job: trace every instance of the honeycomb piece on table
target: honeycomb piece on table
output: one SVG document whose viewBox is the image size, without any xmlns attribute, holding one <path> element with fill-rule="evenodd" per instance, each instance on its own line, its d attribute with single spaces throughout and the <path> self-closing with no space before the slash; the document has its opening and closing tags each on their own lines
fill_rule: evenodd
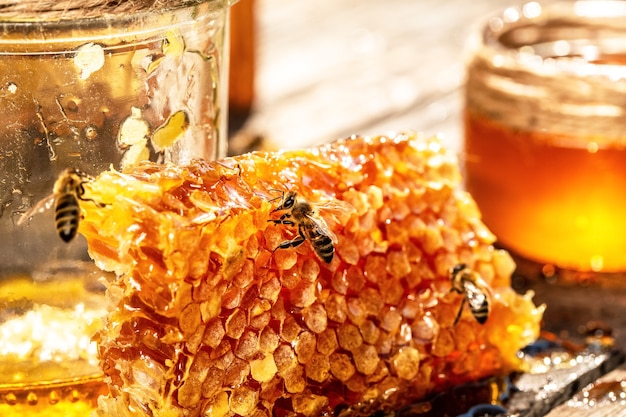
<svg viewBox="0 0 626 417">
<path fill-rule="evenodd" d="M 456 159 L 438 140 L 409 133 L 390 137 L 354 137 L 306 150 L 247 154 L 214 162 L 195 161 L 186 166 L 143 164 L 126 173 L 107 171 L 86 186 L 86 196 L 104 205 L 82 204 L 84 217 L 79 230 L 87 239 L 90 254 L 101 268 L 117 273 L 117 278 L 108 284 L 110 310 L 98 339 L 100 360 L 109 382 L 110 396 L 101 398 L 99 416 L 273 416 L 368 415 L 377 410 L 391 411 L 453 385 L 511 371 L 518 366 L 517 350 L 536 339 L 543 310 L 532 303 L 531 294 L 518 295 L 509 287 L 514 265 L 507 252 L 493 248 L 494 237 L 482 222 L 474 201 L 463 189 Z M 489 288 L 491 313 L 484 325 L 478 324 L 466 304 L 459 321 L 455 323 L 463 295 L 451 292 L 450 269 L 461 262 L 479 274 Z"/>
</svg>

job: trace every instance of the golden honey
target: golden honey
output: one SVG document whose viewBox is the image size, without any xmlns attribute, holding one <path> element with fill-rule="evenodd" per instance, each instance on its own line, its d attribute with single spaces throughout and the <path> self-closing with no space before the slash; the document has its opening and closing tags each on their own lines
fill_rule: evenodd
<svg viewBox="0 0 626 417">
<path fill-rule="evenodd" d="M 0 414 L 4 417 L 83 417 L 88 416 L 96 408 L 98 396 L 108 394 L 108 389 L 101 374 L 79 379 L 41 384 L 27 385 L 0 386 Z"/>
<path fill-rule="evenodd" d="M 626 270 L 626 193 L 626 126 L 623 122 L 624 104 L 620 98 L 626 86 L 626 69 L 623 65 L 624 49 L 617 44 L 626 38 L 624 2 L 587 2 L 547 4 L 529 3 L 520 8 L 511 8 L 488 21 L 468 62 L 465 102 L 465 153 L 466 187 L 476 200 L 483 214 L 485 222 L 498 238 L 500 244 L 527 259 L 577 271 L 621 272 Z"/>
<path fill-rule="evenodd" d="M 623 271 L 626 267 L 626 194 L 618 191 L 626 189 L 626 151 L 620 143 L 601 146 L 593 139 L 569 138 L 547 133 L 517 131 L 469 111 L 466 115 L 466 187 L 479 204 L 486 222 L 502 244 L 520 255 L 539 261 L 574 269 L 601 271 Z"/>
<path fill-rule="evenodd" d="M 85 416 L 97 406 L 97 397 L 108 392 L 97 358 L 97 347 L 92 337 L 102 326 L 102 318 L 107 310 L 102 285 L 92 276 L 66 276 L 36 281 L 29 277 L 17 277 L 0 281 L 0 350 L 2 357 L 0 364 L 0 416 Z"/>
</svg>

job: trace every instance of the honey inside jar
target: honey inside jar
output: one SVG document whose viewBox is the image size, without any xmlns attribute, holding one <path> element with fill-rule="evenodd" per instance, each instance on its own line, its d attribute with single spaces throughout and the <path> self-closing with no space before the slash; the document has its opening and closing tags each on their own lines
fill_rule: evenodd
<svg viewBox="0 0 626 417">
<path fill-rule="evenodd" d="M 624 213 L 626 194 L 615 191 L 626 189 L 626 150 L 619 143 L 601 148 L 591 139 L 570 139 L 544 133 L 516 131 L 469 111 L 466 115 L 467 153 L 467 187 L 479 203 L 487 223 L 502 244 L 523 256 L 569 268 L 614 271 L 626 270 L 626 217 Z"/>
<path fill-rule="evenodd" d="M 500 17 L 491 19 L 483 33 L 480 45 L 469 61 L 465 113 L 465 153 L 466 187 L 476 200 L 483 214 L 485 222 L 505 247 L 530 260 L 578 271 L 623 272 L 626 268 L 626 128 L 624 116 L 623 92 L 626 87 L 625 51 L 620 50 L 619 43 L 626 39 L 626 14 L 624 2 L 583 2 L 543 6 L 532 2 L 519 9 L 509 9 Z"/>
</svg>

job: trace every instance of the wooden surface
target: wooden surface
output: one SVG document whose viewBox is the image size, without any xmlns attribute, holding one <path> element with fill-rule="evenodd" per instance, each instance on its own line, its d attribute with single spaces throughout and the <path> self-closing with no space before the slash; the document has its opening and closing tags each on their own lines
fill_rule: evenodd
<svg viewBox="0 0 626 417">
<path fill-rule="evenodd" d="M 623 366 L 610 372 L 593 383 L 585 386 L 569 400 L 565 402 L 547 414 L 546 417 L 603 417 L 607 416 L 616 417 L 622 417 L 626 416 L 626 391 L 622 381 L 626 381 L 626 366 Z"/>
<path fill-rule="evenodd" d="M 488 15 L 520 3 L 507 0 L 387 0 L 255 0 L 255 85 L 252 112 L 245 118 L 239 118 L 232 123 L 230 151 L 236 154 L 250 149 L 296 148 L 318 144 L 354 134 L 380 134 L 408 129 L 441 136 L 445 144 L 456 152 L 462 153 L 462 127 L 461 118 L 464 63 L 469 38 Z M 600 286 L 579 287 L 563 285 L 537 276 L 531 277 L 518 275 L 514 283 L 519 291 L 535 290 L 537 303 L 546 303 L 545 329 L 567 340 L 582 340 L 598 325 L 615 340 L 617 352 L 601 357 L 588 351 L 589 360 L 574 370 L 548 369 L 545 374 L 527 376 L 518 381 L 526 390 L 518 388 L 506 414 L 524 416 L 583 416 L 626 415 L 626 387 L 622 399 L 612 400 L 610 390 L 591 406 L 584 404 L 584 387 L 615 368 L 624 358 L 620 352 L 626 344 L 626 288 L 609 290 Z M 444 396 L 440 403 L 460 405 L 466 411 L 486 399 L 477 394 L 475 404 L 470 401 L 466 391 L 451 400 Z M 603 377 L 611 381 L 626 379 L 626 369 L 619 369 Z M 411 416 L 439 415 L 418 407 L 402 415 Z M 612 386 L 615 395 L 621 395 L 614 382 Z M 473 393 L 485 392 L 472 387 Z"/>
<path fill-rule="evenodd" d="M 487 17 L 509 6 L 523 4 L 509 0 L 417 0 L 256 0 L 255 8 L 256 38 L 255 97 L 253 113 L 242 129 L 231 129 L 235 138 L 230 151 L 237 152 L 242 149 L 243 135 L 265 137 L 275 146 L 295 148 L 317 144 L 353 134 L 378 134 L 409 129 L 431 134 L 441 134 L 445 144 L 456 150 L 460 150 L 461 136 L 460 115 L 464 62 L 469 37 Z M 247 0 L 241 0 L 233 9 L 244 7 Z"/>
</svg>

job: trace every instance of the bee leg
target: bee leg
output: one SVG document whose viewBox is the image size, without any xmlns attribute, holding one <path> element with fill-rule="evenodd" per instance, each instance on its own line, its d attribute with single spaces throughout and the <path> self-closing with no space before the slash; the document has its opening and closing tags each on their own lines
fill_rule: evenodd
<svg viewBox="0 0 626 417">
<path fill-rule="evenodd" d="M 273 198 L 269 200 L 268 201 L 268 202 L 272 202 L 276 201 L 281 200 L 284 198 L 284 193 L 286 193 L 282 190 L 276 189 L 272 189 L 269 191 L 280 193 L 280 196 Z"/>
<path fill-rule="evenodd" d="M 78 197 L 82 201 L 91 202 L 100 208 L 107 206 L 107 204 L 106 203 L 102 203 L 89 198 Z"/>
<path fill-rule="evenodd" d="M 293 221 L 289 220 L 285 220 L 281 218 L 282 219 L 269 219 L 268 222 L 272 222 L 276 224 L 283 224 L 288 225 L 295 226 L 295 224 Z"/>
<path fill-rule="evenodd" d="M 457 324 L 460 318 L 466 301 L 466 297 L 463 297 L 462 300 L 461 304 L 455 319 L 453 325 L 454 327 Z"/>
<path fill-rule="evenodd" d="M 95 201 L 95 200 L 88 198 L 82 197 L 85 192 L 84 187 L 82 182 L 79 186 L 79 193 L 77 193 L 77 198 L 82 201 L 86 201 L 91 202 L 100 208 L 105 207 L 107 204 Z"/>
<path fill-rule="evenodd" d="M 304 237 L 299 236 L 295 238 L 296 239 L 281 242 L 275 250 L 282 249 L 290 248 L 294 248 L 304 243 L 305 239 Z"/>
</svg>

